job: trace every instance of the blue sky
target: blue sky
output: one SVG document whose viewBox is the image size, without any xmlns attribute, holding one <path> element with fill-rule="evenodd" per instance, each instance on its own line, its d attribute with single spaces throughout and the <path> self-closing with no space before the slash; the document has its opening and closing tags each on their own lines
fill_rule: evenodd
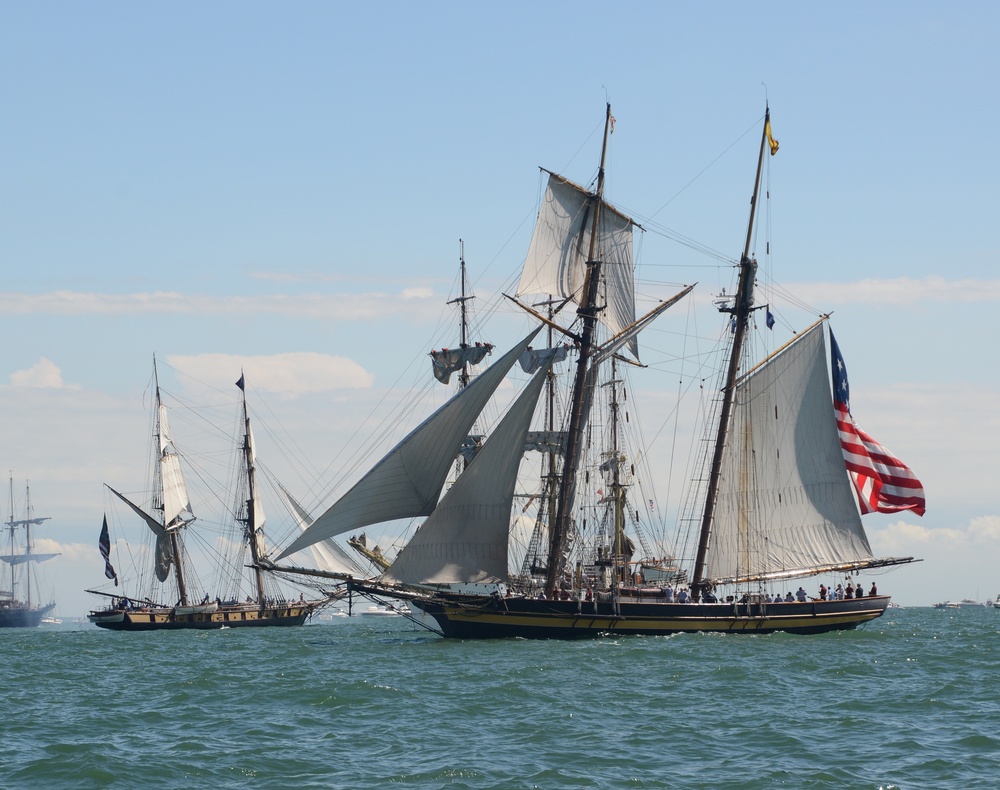
<svg viewBox="0 0 1000 790">
<path fill-rule="evenodd" d="M 862 426 L 912 466 L 927 489 L 927 515 L 866 518 L 875 553 L 923 556 L 925 561 L 880 580 L 880 587 L 913 605 L 1000 592 L 992 559 L 1000 549 L 998 376 L 991 328 L 1000 292 L 996 219 L 1000 214 L 996 34 L 1000 11 L 991 3 L 690 4 L 657 2 L 622 3 L 611 13 L 597 3 L 217 3 L 135 4 L 6 3 L 0 10 L 3 122 L 0 126 L 0 326 L 0 460 L 18 484 L 29 478 L 37 513 L 54 517 L 42 534 L 58 545 L 56 596 L 64 613 L 81 614 L 91 602 L 79 590 L 101 580 L 96 548 L 106 482 L 139 488 L 148 426 L 142 401 L 153 354 L 192 375 L 230 396 L 241 366 L 317 470 L 329 470 L 372 403 L 426 374 L 426 349 L 454 342 L 454 322 L 443 303 L 453 297 L 460 237 L 483 308 L 512 280 L 527 248 L 543 165 L 585 182 L 594 172 L 605 99 L 617 119 L 609 163 L 608 196 L 645 226 L 639 274 L 653 296 L 696 280 L 700 306 L 732 281 L 729 264 L 741 251 L 765 97 L 782 150 L 768 162 L 768 274 L 816 311 L 829 311 L 851 375 L 854 415 Z M 789 330 L 804 326 L 788 304 L 774 301 Z M 494 343 L 514 338 L 515 321 L 500 318 Z"/>
</svg>

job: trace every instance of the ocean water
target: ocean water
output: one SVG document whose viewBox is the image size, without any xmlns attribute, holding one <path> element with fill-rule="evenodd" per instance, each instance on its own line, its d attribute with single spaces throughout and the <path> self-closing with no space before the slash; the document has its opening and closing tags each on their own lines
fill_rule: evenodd
<svg viewBox="0 0 1000 790">
<path fill-rule="evenodd" d="M 723 788 L 1000 788 L 1000 610 L 898 609 L 856 631 L 818 635 L 628 637 L 579 642 L 443 640 L 400 618 L 358 616 L 296 628 L 118 634 L 79 624 L 0 632 L 3 689 L 0 695 L 0 788 Z"/>
</svg>

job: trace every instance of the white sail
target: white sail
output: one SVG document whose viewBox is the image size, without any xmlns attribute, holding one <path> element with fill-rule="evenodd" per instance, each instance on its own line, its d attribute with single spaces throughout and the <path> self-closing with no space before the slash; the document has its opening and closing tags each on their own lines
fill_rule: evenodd
<svg viewBox="0 0 1000 790">
<path fill-rule="evenodd" d="M 278 556 L 278 560 L 319 541 L 373 524 L 403 518 L 429 515 L 435 506 L 452 464 L 476 419 L 518 357 L 541 329 L 536 329 L 440 408 L 405 438 L 357 483 Z"/>
<path fill-rule="evenodd" d="M 563 299 L 570 297 L 578 304 L 582 302 L 587 260 L 589 255 L 596 196 L 585 189 L 555 174 L 550 174 L 547 188 L 517 289 L 518 294 L 546 295 Z M 596 257 L 602 262 L 599 302 L 604 307 L 599 318 L 614 336 L 634 323 L 635 305 L 633 277 L 632 220 L 604 202 L 601 207 Z M 633 356 L 638 356 L 636 337 L 629 337 L 628 346 Z"/>
<path fill-rule="evenodd" d="M 871 558 L 871 550 L 864 532 L 844 464 L 837 432 L 823 342 L 823 322 L 818 323 L 737 383 L 731 425 L 728 434 L 713 527 L 706 577 L 717 580 L 787 575 Z"/>
<path fill-rule="evenodd" d="M 444 496 L 433 513 L 416 532 L 383 576 L 383 580 L 398 583 L 486 583 L 506 580 L 508 571 L 507 549 L 511 508 L 515 484 L 529 425 L 548 369 L 547 365 L 538 371 L 479 452 L 476 458 Z"/>
<path fill-rule="evenodd" d="M 159 400 L 159 392 L 157 392 L 158 408 L 159 459 L 162 489 L 163 523 L 168 528 L 192 521 L 194 517 L 180 465 L 180 459 L 174 448 L 170 431 L 166 407 Z"/>
<path fill-rule="evenodd" d="M 332 572 L 363 576 L 364 572 L 358 564 L 341 546 L 331 539 L 327 539 L 316 543 L 308 547 L 317 568 Z M 301 530 L 304 531 L 314 522 L 314 518 L 306 510 L 285 488 L 282 484 L 278 483 L 279 490 L 288 507 L 294 516 Z"/>
<path fill-rule="evenodd" d="M 30 554 L 0 555 L 0 560 L 14 566 L 24 564 L 30 562 L 43 562 L 60 555 L 59 553 L 39 554 L 34 553 Z"/>
<path fill-rule="evenodd" d="M 248 476 L 255 479 L 252 486 L 253 494 L 253 523 L 247 526 L 250 533 L 250 539 L 256 543 L 256 557 L 264 557 L 266 553 L 264 534 L 265 515 L 259 487 L 256 483 L 255 477 L 256 471 L 256 462 L 255 443 L 250 419 L 246 418 L 246 425 L 249 454 L 249 467 L 247 471 Z"/>
</svg>

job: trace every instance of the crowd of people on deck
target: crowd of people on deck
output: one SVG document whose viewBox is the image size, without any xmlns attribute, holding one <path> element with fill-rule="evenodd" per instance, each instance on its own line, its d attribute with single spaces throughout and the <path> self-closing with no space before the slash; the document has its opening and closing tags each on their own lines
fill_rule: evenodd
<svg viewBox="0 0 1000 790">
<path fill-rule="evenodd" d="M 848 581 L 846 588 L 841 584 L 838 584 L 836 589 L 821 584 L 819 592 L 819 600 L 841 600 L 865 597 L 865 592 L 863 587 L 859 581 L 855 587 Z M 869 597 L 878 596 L 877 585 L 873 582 L 867 595 Z"/>
<path fill-rule="evenodd" d="M 838 584 L 835 588 L 820 584 L 818 598 L 812 598 L 801 585 L 794 594 L 790 590 L 783 596 L 779 593 L 771 594 L 766 592 L 760 600 L 764 603 L 804 603 L 810 600 L 847 600 L 866 597 L 866 593 L 860 581 L 853 586 L 849 579 L 846 585 Z M 697 602 L 691 595 L 686 588 L 680 587 L 675 591 L 669 584 L 662 588 L 662 593 L 667 603 L 678 603 Z M 715 603 L 719 601 L 717 597 L 712 591 L 706 591 L 701 598 L 702 603 Z M 873 581 L 867 597 L 878 596 L 877 585 Z M 748 603 L 751 599 L 749 593 L 744 593 L 739 603 Z M 728 596 L 725 602 L 735 602 L 734 596 Z"/>
<path fill-rule="evenodd" d="M 801 585 L 795 593 L 789 591 L 783 596 L 779 593 L 773 594 L 767 593 L 754 600 L 764 603 L 803 603 L 813 600 L 825 601 L 844 600 L 878 596 L 876 583 L 872 583 L 867 595 L 860 581 L 854 585 L 848 580 L 846 586 L 838 583 L 836 587 L 820 584 L 818 597 L 811 597 Z M 659 589 L 666 603 L 696 603 L 700 601 L 685 587 L 679 585 L 676 589 L 668 583 Z M 554 591 L 553 599 L 571 600 L 591 602 L 595 597 L 594 589 L 588 587 L 582 592 L 571 591 L 568 586 Z M 712 590 L 706 590 L 700 597 L 701 603 L 718 603 L 719 599 Z M 751 602 L 751 595 L 745 592 L 739 602 L 745 604 Z M 735 596 L 727 596 L 725 603 L 737 603 Z M 544 591 L 538 591 L 535 596 L 539 599 L 546 599 Z"/>
</svg>

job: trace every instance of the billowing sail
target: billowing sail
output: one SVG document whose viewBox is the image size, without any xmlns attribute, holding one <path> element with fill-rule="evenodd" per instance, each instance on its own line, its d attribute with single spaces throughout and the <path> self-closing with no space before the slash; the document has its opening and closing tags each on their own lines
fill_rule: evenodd
<svg viewBox="0 0 1000 790">
<path fill-rule="evenodd" d="M 324 539 L 373 524 L 403 518 L 429 515 L 435 506 L 452 464 L 476 419 L 520 354 L 541 330 L 536 329 L 440 408 L 405 438 L 357 483 L 278 556 L 278 560 Z"/>
<path fill-rule="evenodd" d="M 163 523 L 167 528 L 191 521 L 194 517 L 181 470 L 180 459 L 174 448 L 170 431 L 166 407 L 159 400 L 159 392 L 157 392 L 158 406 L 158 422 L 160 473 L 162 485 Z"/>
<path fill-rule="evenodd" d="M 760 578 L 786 575 L 871 559 L 871 551 L 854 499 L 840 450 L 826 366 L 822 322 L 818 322 L 789 345 L 738 381 L 718 493 L 707 573 L 708 579 Z"/>
<path fill-rule="evenodd" d="M 557 298 L 572 297 L 577 304 L 581 303 L 591 236 L 596 196 L 585 189 L 555 174 L 550 174 L 547 187 L 517 290 L 518 294 L 548 295 Z M 633 221 L 604 202 L 601 207 L 596 257 L 602 262 L 599 300 L 603 308 L 599 317 L 613 336 L 633 324 L 635 314 L 632 238 Z M 634 336 L 627 341 L 630 352 L 637 357 L 637 343 Z"/>
<path fill-rule="evenodd" d="M 265 557 L 266 551 L 264 532 L 265 516 L 259 487 L 254 479 L 252 487 L 253 495 L 253 523 L 246 525 L 249 533 L 248 538 L 255 543 L 255 557 Z M 246 473 L 251 477 L 256 474 L 256 462 L 255 443 L 250 419 L 246 418 L 246 424 L 249 466 Z"/>
<path fill-rule="evenodd" d="M 133 503 L 126 496 L 107 485 L 109 490 L 129 506 L 135 513 L 141 517 L 156 537 L 155 552 L 155 573 L 158 580 L 163 583 L 169 576 L 171 564 L 174 560 L 172 547 L 166 530 L 160 522 L 148 514 L 141 508 Z"/>
<path fill-rule="evenodd" d="M 433 513 L 416 532 L 383 576 L 384 581 L 400 583 L 469 583 L 498 582 L 507 579 L 508 567 L 507 549 L 512 499 L 519 466 L 523 455 L 528 428 L 548 369 L 547 364 L 534 377 L 499 424 L 471 464 L 444 496 Z"/>
</svg>

